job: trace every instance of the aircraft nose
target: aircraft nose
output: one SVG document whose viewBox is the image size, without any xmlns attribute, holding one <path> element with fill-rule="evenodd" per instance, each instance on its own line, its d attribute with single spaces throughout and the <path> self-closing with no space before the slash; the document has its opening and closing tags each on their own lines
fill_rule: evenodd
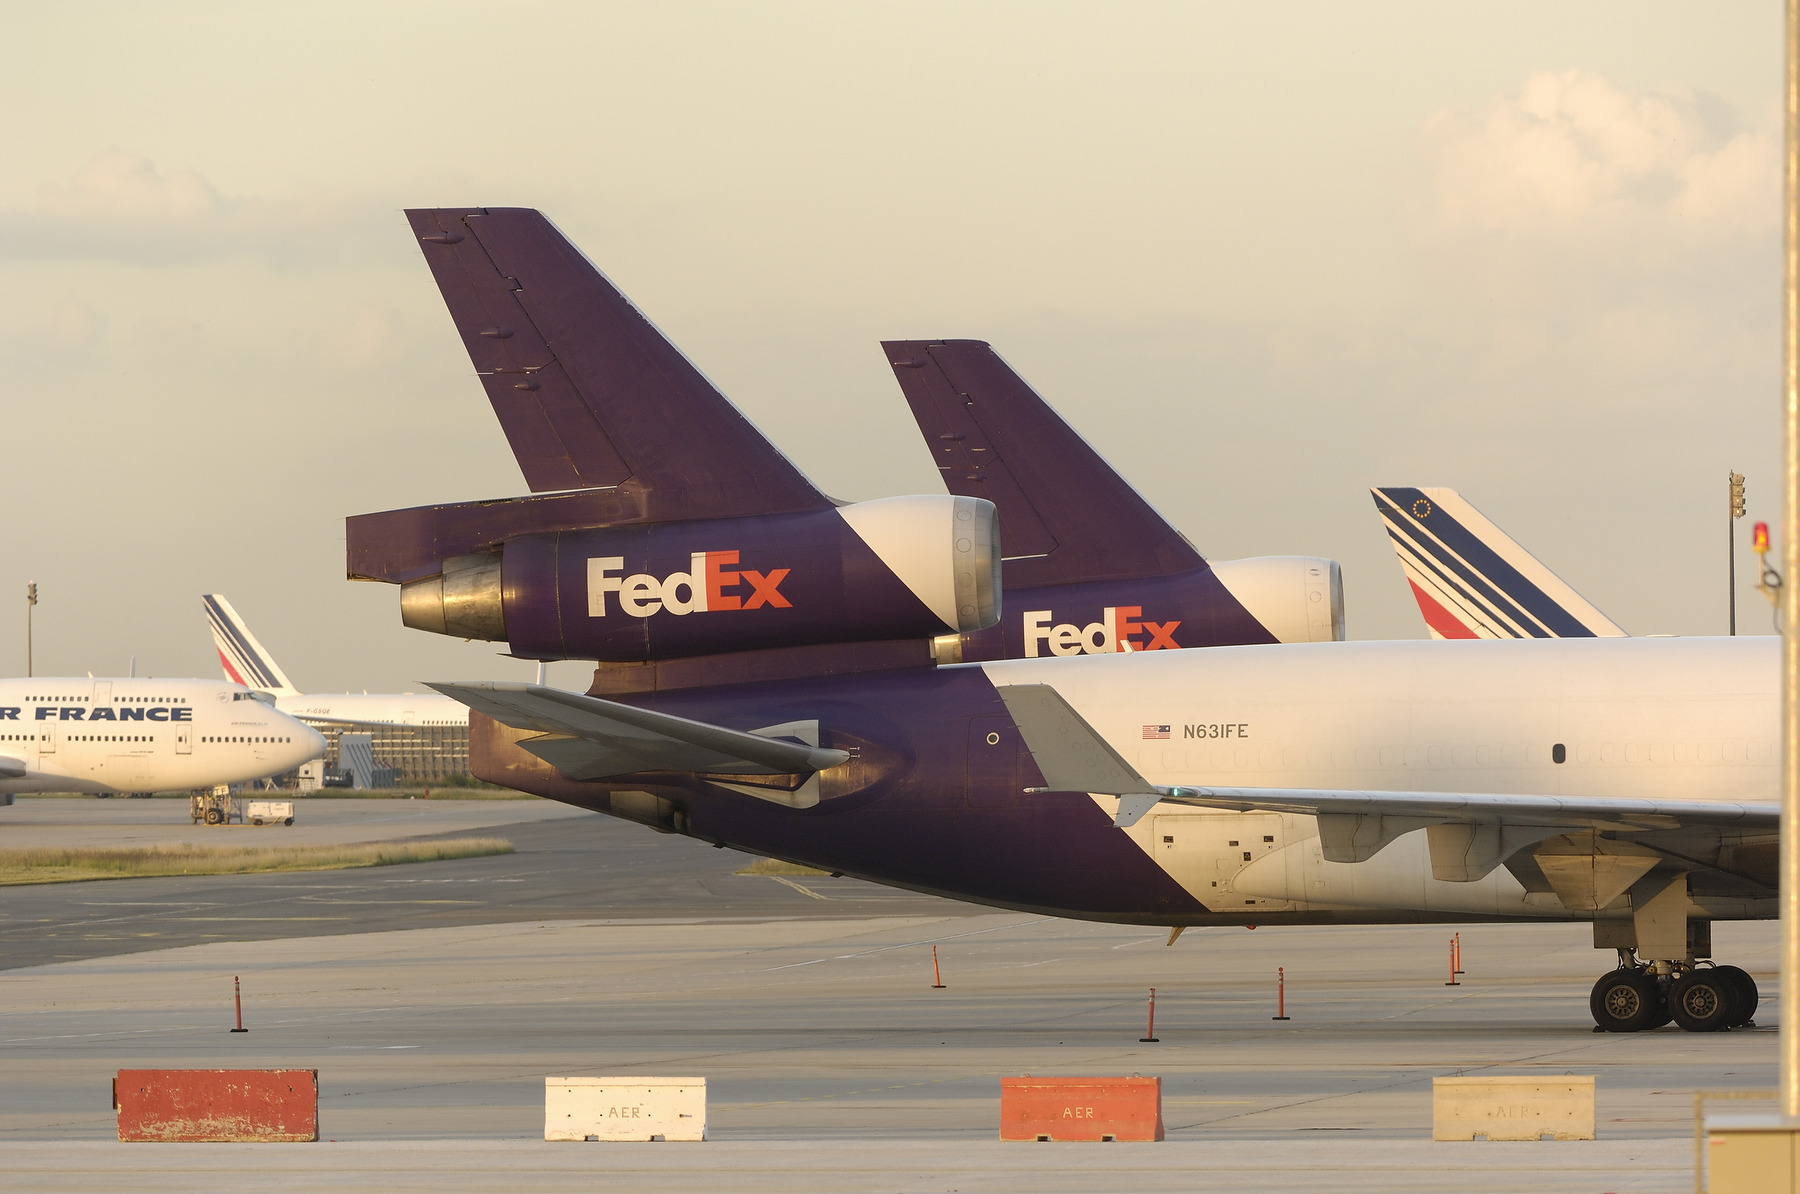
<svg viewBox="0 0 1800 1194">
<path fill-rule="evenodd" d="M 297 766 L 323 755 L 327 748 L 326 740 L 319 732 L 302 722 L 290 719 L 293 727 L 291 735 L 295 753 L 290 765 Z"/>
</svg>

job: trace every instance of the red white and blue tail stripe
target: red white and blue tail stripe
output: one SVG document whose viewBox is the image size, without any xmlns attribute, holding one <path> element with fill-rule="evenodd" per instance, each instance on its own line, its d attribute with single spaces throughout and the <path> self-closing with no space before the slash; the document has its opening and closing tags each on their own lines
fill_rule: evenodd
<svg viewBox="0 0 1800 1194">
<path fill-rule="evenodd" d="M 245 687 L 280 695 L 289 695 L 297 693 L 283 671 L 247 627 L 223 595 L 203 595 L 203 605 L 226 678 Z"/>
<path fill-rule="evenodd" d="M 1527 638 L 1626 637 L 1625 632 L 1454 491 L 1443 488 L 1386 487 L 1370 491 L 1429 630 L 1434 638 Z"/>
</svg>

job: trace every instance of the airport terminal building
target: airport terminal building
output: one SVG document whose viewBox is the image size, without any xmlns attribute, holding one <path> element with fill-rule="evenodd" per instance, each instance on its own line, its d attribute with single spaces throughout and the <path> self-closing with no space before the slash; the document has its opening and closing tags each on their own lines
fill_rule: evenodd
<svg viewBox="0 0 1800 1194">
<path fill-rule="evenodd" d="M 326 740 L 327 750 L 324 760 L 327 774 L 343 774 L 351 769 L 343 748 L 348 745 L 354 750 L 357 739 L 366 736 L 374 771 L 372 786 L 379 787 L 457 782 L 469 778 L 469 727 L 465 724 L 420 726 L 315 726 Z M 352 744 L 341 742 L 348 735 Z"/>
</svg>

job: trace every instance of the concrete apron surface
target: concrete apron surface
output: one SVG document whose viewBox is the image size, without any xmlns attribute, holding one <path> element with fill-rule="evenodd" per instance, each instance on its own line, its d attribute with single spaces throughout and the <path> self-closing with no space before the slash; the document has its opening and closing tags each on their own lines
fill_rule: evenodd
<svg viewBox="0 0 1800 1194">
<path fill-rule="evenodd" d="M 233 847 L 274 847 L 351 844 L 455 833 L 471 836 L 505 836 L 503 827 L 524 822 L 593 817 L 592 813 L 546 800 L 439 800 L 307 797 L 276 791 L 265 798 L 294 801 L 296 822 L 293 826 L 237 824 L 214 826 L 193 822 L 186 799 L 159 798 L 150 800 L 57 798 L 23 798 L 0 812 L 0 842 L 7 848 L 107 848 L 186 845 Z M 251 793 L 246 800 L 263 798 Z"/>
<path fill-rule="evenodd" d="M 643 1190 L 666 1194 L 827 1191 L 1033 1191 L 1327 1191 L 1357 1194 L 1404 1190 L 1510 1194 L 1517 1191 L 1684 1191 L 1692 1189 L 1692 1146 L 1690 1141 L 1601 1141 L 1563 1144 L 1394 1142 L 1371 1140 L 1314 1140 L 1267 1143 L 1185 1140 L 1148 1145 L 1090 1144 L 1033 1145 L 929 1137 L 872 1141 L 709 1142 L 701 1144 L 561 1144 L 488 1141 L 344 1142 L 314 1145 L 0 1145 L 0 1158 L 9 1188 L 36 1191 L 164 1191 L 262 1189 L 330 1194 L 359 1189 L 425 1194 L 447 1191 L 523 1190 L 538 1194 Z"/>
<path fill-rule="evenodd" d="M 1594 976 L 1609 964 L 1580 925 L 1463 927 L 1464 985 L 1445 987 L 1447 928 L 1191 929 L 1170 949 L 1164 932 L 1004 913 L 955 918 L 529 923 L 203 945 L 0 973 L 0 1167 L 9 1188 L 228 1188 L 261 1171 L 293 1188 L 586 1188 L 599 1173 L 665 1188 L 1070 1189 L 1115 1187 L 1276 1189 L 1329 1175 L 1334 1189 L 1682 1189 L 1691 1179 L 1692 1090 L 1767 1088 L 1775 1082 L 1774 925 L 1717 925 L 1719 957 L 1747 967 L 1763 985 L 1762 1028 L 1703 1037 L 1668 1029 L 1631 1036 L 1593 1034 L 1585 1003 Z M 108 1088 L 117 1068 L 317 1067 L 322 1136 L 339 1146 L 119 1145 Z M 542 1143 L 543 1077 L 552 1074 L 699 1074 L 709 1078 L 709 1144 L 638 1146 Z M 1169 1142 L 1155 1145 L 1001 1145 L 996 1141 L 1000 1076 L 1160 1074 Z M 1430 1079 L 1455 1073 L 1598 1074 L 1598 1142 L 1431 1144 Z M 247 1035 L 230 1035 L 232 975 L 243 976 Z M 1289 1023 L 1272 1023 L 1276 966 L 1287 968 Z M 1157 987 L 1157 1044 L 1142 1044 L 1148 987 Z M 931 989 L 931 944 L 937 943 L 947 990 Z"/>
</svg>

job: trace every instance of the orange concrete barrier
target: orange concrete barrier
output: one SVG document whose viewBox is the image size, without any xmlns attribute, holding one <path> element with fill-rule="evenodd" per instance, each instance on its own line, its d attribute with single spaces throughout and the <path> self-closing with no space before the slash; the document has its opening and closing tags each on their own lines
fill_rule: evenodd
<svg viewBox="0 0 1800 1194">
<path fill-rule="evenodd" d="M 119 1070 L 113 1085 L 113 1105 L 118 1114 L 118 1138 L 122 1141 L 205 1142 L 309 1142 L 317 1140 L 317 1070 Z"/>
<path fill-rule="evenodd" d="M 1059 1078 L 1018 1077 L 1001 1079 L 1001 1139 L 1007 1141 L 1115 1141 L 1147 1142 L 1164 1140 L 1160 1078 L 1134 1076 L 1110 1078 L 1081 1077 Z"/>
</svg>

